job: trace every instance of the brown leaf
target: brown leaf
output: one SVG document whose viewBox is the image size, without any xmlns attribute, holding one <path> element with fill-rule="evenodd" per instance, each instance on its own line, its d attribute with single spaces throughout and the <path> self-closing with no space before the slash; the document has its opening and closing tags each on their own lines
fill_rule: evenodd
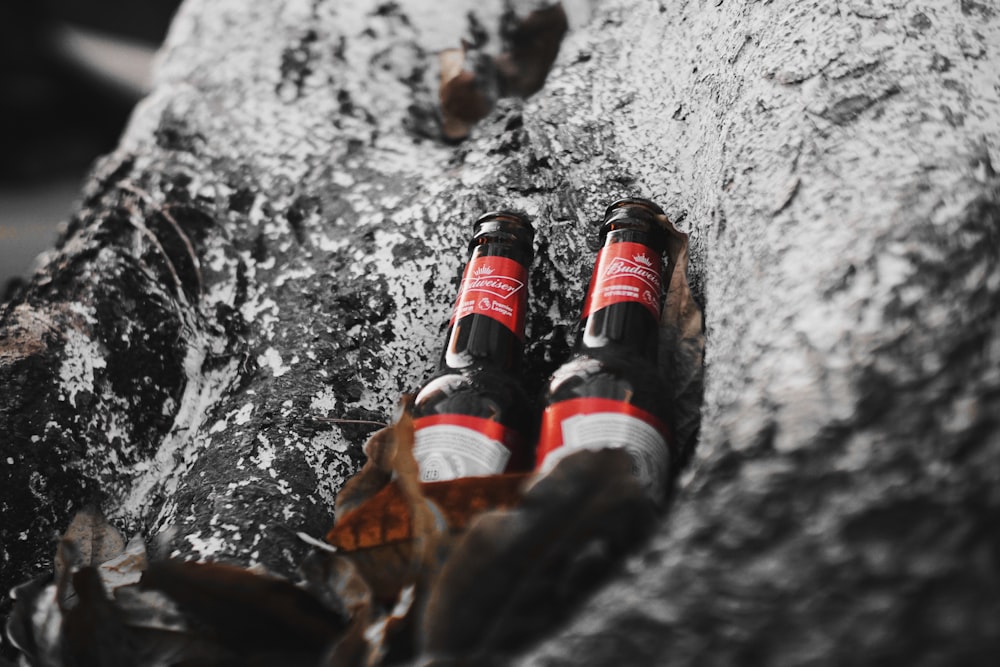
<svg viewBox="0 0 1000 667">
<path fill-rule="evenodd" d="M 375 616 L 372 590 L 351 561 L 341 556 L 322 551 L 315 551 L 309 555 L 300 567 L 304 580 L 304 587 L 327 606 L 351 621 L 338 640 L 329 647 L 322 663 L 328 667 L 348 667 L 360 664 L 369 650 L 369 640 L 365 633 Z"/>
<path fill-rule="evenodd" d="M 528 97 L 541 89 L 556 58 L 563 38 L 568 30 L 568 20 L 562 5 L 558 2 L 550 6 L 537 9 L 520 18 L 511 12 L 505 15 L 501 31 L 505 49 L 497 59 L 497 68 L 501 76 L 501 84 L 504 96 Z"/>
<path fill-rule="evenodd" d="M 110 524 L 95 507 L 87 507 L 76 514 L 58 544 L 54 561 L 54 583 L 49 584 L 53 577 L 42 578 L 16 588 L 16 600 L 8 629 L 14 644 L 37 664 L 129 664 L 122 621 L 106 592 L 137 581 L 146 564 L 144 543 L 136 537 L 126 549 L 122 534 Z"/>
<path fill-rule="evenodd" d="M 326 540 L 339 549 L 350 552 L 400 542 L 409 542 L 413 537 L 413 529 L 409 514 L 409 503 L 395 481 L 385 487 L 365 504 L 343 517 L 327 534 Z M 529 477 L 529 472 L 481 477 L 468 477 L 445 481 L 420 484 L 422 495 L 442 511 L 451 532 L 461 532 L 476 515 L 488 510 L 513 506 L 519 501 L 521 488 Z"/>
<path fill-rule="evenodd" d="M 138 583 L 144 570 L 149 566 L 144 542 L 140 536 L 135 536 L 126 546 L 123 552 L 115 557 L 101 563 L 97 569 L 103 586 L 111 593 L 123 586 Z"/>
<path fill-rule="evenodd" d="M 43 665 L 54 664 L 58 653 L 58 637 L 61 624 L 61 613 L 55 599 L 55 586 L 51 584 L 51 573 L 28 581 L 14 588 L 11 592 L 13 606 L 6 628 L 7 635 L 14 647 L 23 653 L 30 663 Z"/>
<path fill-rule="evenodd" d="M 659 216 L 660 223 L 668 233 L 667 253 L 671 269 L 665 301 L 660 323 L 660 342 L 659 357 L 673 391 L 670 400 L 671 422 L 674 429 L 676 444 L 680 453 L 678 467 L 683 466 L 692 453 L 698 433 L 702 400 L 704 371 L 704 326 L 702 312 L 692 294 L 687 275 L 689 259 L 687 234 L 682 233 L 664 216 Z"/>
<path fill-rule="evenodd" d="M 368 459 L 360 470 L 346 482 L 336 497 L 334 510 L 336 522 L 373 496 L 392 479 L 392 463 L 395 456 L 394 428 L 390 426 L 381 429 L 371 436 L 362 448 Z"/>
<path fill-rule="evenodd" d="M 452 141 L 458 141 L 466 137 L 475 123 L 488 115 L 495 105 L 498 95 L 497 88 L 498 84 L 496 70 L 491 58 L 463 42 L 461 49 L 446 49 L 439 54 L 440 79 L 439 93 L 442 121 L 442 132 L 445 138 Z"/>
<path fill-rule="evenodd" d="M 407 585 L 416 584 L 418 593 L 426 588 L 447 556 L 452 534 L 462 531 L 477 514 L 492 508 L 510 506 L 518 501 L 525 474 L 456 479 L 443 482 L 423 483 L 419 482 L 419 467 L 413 455 L 413 428 L 408 399 L 404 397 L 402 413 L 395 424 L 372 437 L 366 446 L 369 459 L 362 471 L 368 470 L 367 479 L 344 487 L 350 495 L 346 501 L 337 500 L 337 521 L 325 538 L 348 557 L 367 582 L 377 601 L 394 600 Z M 383 475 L 390 469 L 396 474 L 394 480 L 369 496 L 376 485 L 376 470 Z"/>
<path fill-rule="evenodd" d="M 369 643 L 365 664 L 369 667 L 385 664 L 398 664 L 408 662 L 413 658 L 415 650 L 414 636 L 418 591 L 418 584 L 411 584 L 400 590 L 395 603 L 389 611 L 374 622 L 366 629 L 365 636 Z"/>
<path fill-rule="evenodd" d="M 349 620 L 340 613 L 327 607 L 313 595 L 283 579 L 259 574 L 237 567 L 223 564 L 163 561 L 152 563 L 144 574 L 139 585 L 141 590 L 156 590 L 170 598 L 205 637 L 210 637 L 238 655 L 282 655 L 284 660 L 318 660 L 328 645 L 337 640 L 348 626 Z"/>
<path fill-rule="evenodd" d="M 537 478 L 517 507 L 481 514 L 458 541 L 429 594 L 423 614 L 420 639 L 425 656 L 434 659 L 468 659 L 510 651 L 551 628 L 584 595 L 612 570 L 618 559 L 647 535 L 656 515 L 652 501 L 646 497 L 633 477 L 628 454 L 619 448 L 596 451 L 582 451 L 566 457 L 548 474 Z"/>
<path fill-rule="evenodd" d="M 125 548 L 125 540 L 119 531 L 111 525 L 97 509 L 91 506 L 83 509 L 76 514 L 62 537 L 55 564 L 56 579 L 61 579 L 69 570 L 89 565 L 98 565 L 121 554 Z M 69 545 L 73 549 L 64 549 Z"/>
<path fill-rule="evenodd" d="M 413 543 L 415 530 L 410 511 L 411 503 L 395 480 L 364 504 L 342 518 L 326 536 L 328 542 L 345 552 L 357 565 L 380 599 L 391 598 L 413 578 Z M 441 513 L 451 535 L 463 531 L 477 515 L 487 510 L 514 506 L 520 499 L 520 491 L 529 474 L 520 473 L 485 477 L 474 477 L 419 484 L 420 495 Z"/>
<path fill-rule="evenodd" d="M 86 566 L 75 572 L 72 577 L 73 588 L 76 593 L 76 602 L 72 608 L 64 610 L 60 642 L 62 661 L 64 665 L 122 666 L 137 664 L 136 655 L 139 648 L 136 637 L 126 628 L 119 611 L 108 598 L 96 567 Z"/>
</svg>

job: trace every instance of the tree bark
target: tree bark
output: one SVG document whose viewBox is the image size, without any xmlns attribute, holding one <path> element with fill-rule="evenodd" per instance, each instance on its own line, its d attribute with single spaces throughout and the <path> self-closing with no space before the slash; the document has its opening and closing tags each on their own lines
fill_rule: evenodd
<svg viewBox="0 0 1000 667">
<path fill-rule="evenodd" d="M 321 422 L 317 417 L 387 420 L 399 394 L 415 389 L 434 367 L 472 220 L 486 210 L 515 206 L 534 216 L 538 235 L 529 309 L 527 367 L 533 391 L 566 355 L 589 273 L 600 211 L 620 195 L 654 198 L 691 236 L 691 277 L 706 314 L 707 365 L 700 442 L 670 511 L 649 543 L 562 630 L 521 658 L 522 664 L 762 664 L 871 663 L 968 664 L 984 662 L 1000 648 L 1000 496 L 996 491 L 1000 468 L 1000 182 L 991 166 L 1000 145 L 1000 10 L 987 2 L 921 6 L 887 0 L 571 4 L 572 28 L 544 90 L 526 101 L 505 100 L 457 147 L 437 140 L 435 52 L 497 31 L 504 3 L 188 1 L 174 22 L 153 93 L 137 109 L 118 149 L 95 168 L 76 216 L 30 283 L 2 312 L 0 346 L 3 588 L 49 567 L 53 539 L 80 505 L 97 501 L 116 523 L 155 542 L 160 555 L 255 563 L 290 574 L 304 551 L 295 531 L 319 535 L 329 527 L 335 493 L 361 462 L 365 427 Z"/>
</svg>

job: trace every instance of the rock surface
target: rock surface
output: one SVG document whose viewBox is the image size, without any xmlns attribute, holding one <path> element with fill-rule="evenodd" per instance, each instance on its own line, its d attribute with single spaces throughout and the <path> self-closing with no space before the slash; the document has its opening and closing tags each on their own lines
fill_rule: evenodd
<svg viewBox="0 0 1000 667">
<path fill-rule="evenodd" d="M 295 531 L 321 535 L 329 525 L 335 492 L 360 463 L 366 426 L 326 423 L 316 417 L 387 420 L 399 394 L 415 388 L 434 366 L 472 219 L 494 207 L 521 207 L 536 219 L 527 365 L 534 388 L 566 354 L 595 245 L 595 224 L 606 203 L 626 193 L 651 197 L 691 236 L 691 277 L 707 316 L 706 382 L 700 441 L 670 513 L 651 542 L 557 634 L 519 659 L 524 665 L 711 664 L 978 663 L 1000 649 L 1000 282 L 1000 181 L 992 167 L 1000 148 L 1000 11 L 986 3 L 951 3 L 944 8 L 888 0 L 568 4 L 572 27 L 544 90 L 526 101 L 506 100 L 458 147 L 437 140 L 435 53 L 465 38 L 494 44 L 505 3 L 187 1 L 174 22 L 153 94 L 137 109 L 119 148 L 96 167 L 78 212 L 31 282 L 0 314 L 0 494 L 3 588 L 50 567 L 53 537 L 84 502 L 97 501 L 126 532 L 143 532 L 163 555 L 258 563 L 289 574 L 304 551 Z"/>
</svg>

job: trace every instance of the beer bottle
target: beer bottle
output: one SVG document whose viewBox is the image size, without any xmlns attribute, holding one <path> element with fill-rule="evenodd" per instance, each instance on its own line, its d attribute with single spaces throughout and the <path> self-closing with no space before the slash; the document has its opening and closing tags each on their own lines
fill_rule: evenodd
<svg viewBox="0 0 1000 667">
<path fill-rule="evenodd" d="M 633 472 L 645 490 L 657 501 L 665 500 L 674 452 L 666 423 L 666 410 L 669 400 L 666 385 L 657 365 L 658 335 L 664 270 L 662 259 L 667 237 L 657 218 L 664 212 L 651 201 L 635 198 L 616 201 L 607 209 L 600 232 L 602 247 L 598 255 L 585 300 L 574 354 L 549 379 L 537 451 L 537 469 L 547 472 L 563 457 L 579 449 L 624 448 L 632 458 Z"/>
<path fill-rule="evenodd" d="M 533 425 L 533 412 L 520 378 L 527 299 L 527 272 L 533 256 L 533 229 L 523 215 L 502 211 L 485 214 L 476 221 L 469 246 L 470 257 L 464 271 L 437 374 L 418 391 L 413 404 L 415 439 L 414 454 L 420 468 L 422 481 L 434 481 L 528 469 L 533 462 L 527 438 Z"/>
</svg>

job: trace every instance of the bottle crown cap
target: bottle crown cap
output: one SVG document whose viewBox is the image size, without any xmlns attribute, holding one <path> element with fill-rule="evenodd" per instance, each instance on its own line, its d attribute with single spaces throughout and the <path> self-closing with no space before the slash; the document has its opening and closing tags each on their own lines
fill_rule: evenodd
<svg viewBox="0 0 1000 667">
<path fill-rule="evenodd" d="M 474 233 L 472 243 L 483 236 L 489 234 L 506 236 L 513 241 L 523 243 L 530 248 L 534 237 L 534 230 L 527 216 L 521 212 L 510 210 L 499 210 L 486 213 L 478 218 L 473 225 Z"/>
<path fill-rule="evenodd" d="M 609 221 L 613 218 L 628 217 L 636 217 L 655 218 L 659 216 L 666 216 L 661 207 L 650 200 L 643 198 L 631 197 L 617 200 L 610 205 L 606 210 L 604 218 L 605 222 Z"/>
<path fill-rule="evenodd" d="M 623 226 L 648 233 L 652 245 L 661 251 L 666 241 L 666 233 L 662 223 L 666 218 L 664 211 L 656 204 L 648 199 L 633 197 L 620 199 L 611 204 L 606 210 L 601 227 L 601 241 L 614 228 Z"/>
</svg>

